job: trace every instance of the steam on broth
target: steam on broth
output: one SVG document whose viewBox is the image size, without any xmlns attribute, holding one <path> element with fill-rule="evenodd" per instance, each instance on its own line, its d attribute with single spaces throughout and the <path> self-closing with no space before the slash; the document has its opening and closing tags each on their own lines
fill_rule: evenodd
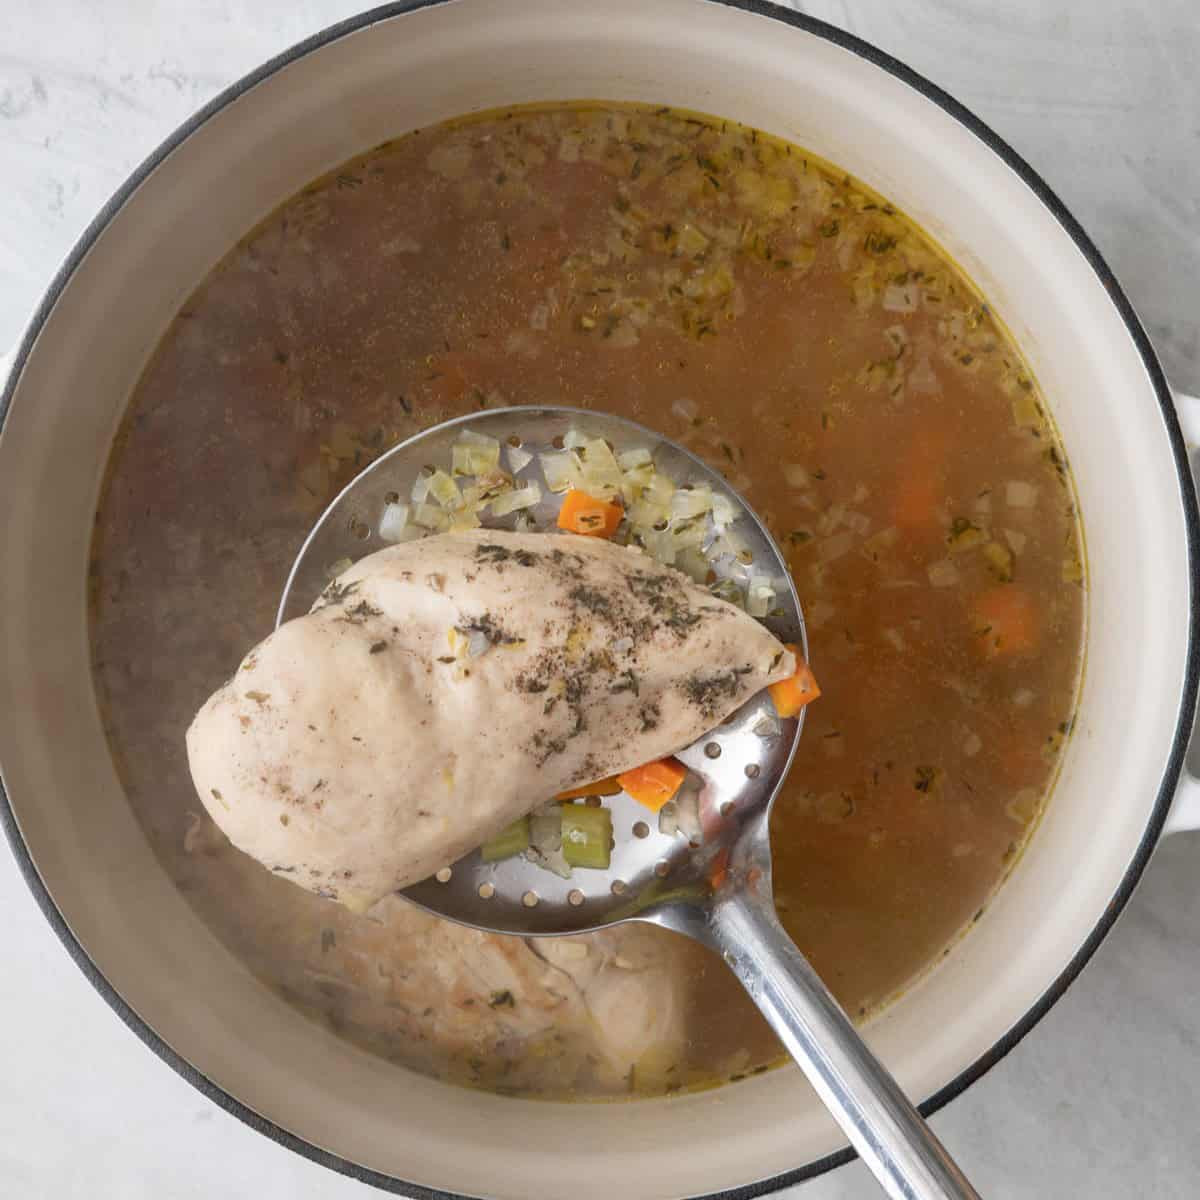
<svg viewBox="0 0 1200 1200">
<path fill-rule="evenodd" d="M 361 917 L 297 889 L 232 848 L 193 799 L 182 736 L 195 709 L 269 628 L 288 567 L 313 520 L 342 486 L 386 447 L 446 418 L 502 404 L 568 404 L 616 413 L 658 428 L 722 470 L 758 511 L 785 549 L 807 617 L 811 656 L 823 688 L 776 810 L 772 832 L 778 909 L 789 931 L 849 1011 L 865 1017 L 918 977 L 979 914 L 1036 822 L 1070 730 L 1078 683 L 1085 604 L 1078 518 L 1065 456 L 1035 383 L 994 314 L 942 253 L 891 204 L 797 148 L 742 126 L 665 109 L 601 106 L 496 112 L 410 134 L 341 166 L 278 208 L 209 274 L 170 324 L 131 399 L 99 506 L 90 579 L 95 680 L 111 744 L 132 805 L 165 868 L 215 934 L 269 986 L 331 1029 L 400 1064 L 467 1084 L 538 1096 L 648 1096 L 740 1077 L 779 1061 L 780 1048 L 726 969 L 698 945 L 644 926 L 539 942 L 477 934 L 433 919 L 392 897 Z"/>
</svg>

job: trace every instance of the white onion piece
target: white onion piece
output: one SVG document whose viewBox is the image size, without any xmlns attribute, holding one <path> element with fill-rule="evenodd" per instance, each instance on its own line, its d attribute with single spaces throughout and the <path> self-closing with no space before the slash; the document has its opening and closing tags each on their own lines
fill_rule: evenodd
<svg viewBox="0 0 1200 1200">
<path fill-rule="evenodd" d="M 1035 694 L 1030 688 L 1020 688 L 1012 695 L 1012 703 L 1018 707 L 1029 707 L 1033 702 L 1035 698 Z"/>
<path fill-rule="evenodd" d="M 651 452 L 646 447 L 638 447 L 622 453 L 617 457 L 617 461 L 622 470 L 627 472 L 653 463 Z"/>
<path fill-rule="evenodd" d="M 671 406 L 671 412 L 680 419 L 690 423 L 698 416 L 698 406 L 693 400 L 681 398 L 675 400 Z"/>
<path fill-rule="evenodd" d="M 948 587 L 958 585 L 960 576 L 957 567 L 949 561 L 944 560 L 933 563 L 928 567 L 927 572 L 930 583 L 936 587 Z"/>
<path fill-rule="evenodd" d="M 425 501 L 429 493 L 429 489 L 432 472 L 423 471 L 418 473 L 411 490 L 410 497 L 414 504 L 419 504 Z"/>
<path fill-rule="evenodd" d="M 533 507 L 542 500 L 542 490 L 536 481 L 532 481 L 523 487 L 506 493 L 498 497 L 491 502 L 491 511 L 494 516 L 501 517 L 517 511 Z"/>
<path fill-rule="evenodd" d="M 719 533 L 737 520 L 737 509 L 731 500 L 723 494 L 713 494 L 712 499 L 712 515 L 714 526 Z"/>
<path fill-rule="evenodd" d="M 381 539 L 389 543 L 396 543 L 402 540 L 402 536 L 408 525 L 410 510 L 409 505 L 394 502 L 386 504 L 379 523 L 378 532 Z"/>
<path fill-rule="evenodd" d="M 854 546 L 855 534 L 850 531 L 844 531 L 822 540 L 816 546 L 818 560 L 823 563 L 830 562 L 845 555 Z"/>
<path fill-rule="evenodd" d="M 506 455 L 511 473 L 515 476 L 533 461 L 533 454 L 520 447 L 509 446 L 506 450 Z"/>
<path fill-rule="evenodd" d="M 1023 551 L 1027 543 L 1027 535 L 1018 531 L 1004 529 L 1003 534 L 1009 546 L 1015 555 L 1020 555 Z"/>
<path fill-rule="evenodd" d="M 884 289 L 881 304 L 885 311 L 900 313 L 912 313 L 916 310 L 920 293 L 916 284 L 909 283 L 901 285 L 893 284 Z"/>
<path fill-rule="evenodd" d="M 1032 508 L 1036 504 L 1037 494 L 1037 487 L 1025 481 L 1009 481 L 1006 485 L 1006 502 L 1010 508 Z"/>
<path fill-rule="evenodd" d="M 334 561 L 327 569 L 326 574 L 329 579 L 335 579 L 353 565 L 353 561 L 348 556 Z"/>
<path fill-rule="evenodd" d="M 965 756 L 972 757 L 979 753 L 982 747 L 982 741 L 978 734 L 970 731 L 964 741 L 962 749 Z"/>
<path fill-rule="evenodd" d="M 462 496 L 457 483 L 450 475 L 440 469 L 435 471 L 428 481 L 428 494 L 444 508 L 458 508 L 462 502 Z"/>
<path fill-rule="evenodd" d="M 670 511 L 674 519 L 686 519 L 700 516 L 710 511 L 712 504 L 712 494 L 710 489 L 704 485 L 691 488 L 682 488 L 676 491 L 671 498 Z"/>
<path fill-rule="evenodd" d="M 417 525 L 425 529 L 441 532 L 448 530 L 450 522 L 449 515 L 442 509 L 427 503 L 420 503 L 411 511 L 411 520 Z"/>
<path fill-rule="evenodd" d="M 603 439 L 589 439 L 581 448 L 583 459 L 581 473 L 584 488 L 589 494 L 605 499 L 611 499 L 620 491 L 623 480 L 621 469 L 608 444 Z"/>
<path fill-rule="evenodd" d="M 659 810 L 658 825 L 659 833 L 668 836 L 674 836 L 679 830 L 679 815 L 677 806 L 673 801 L 669 801 Z"/>
<path fill-rule="evenodd" d="M 809 474 L 805 468 L 798 464 L 784 464 L 783 469 L 784 479 L 789 486 L 795 488 L 805 488 L 809 486 L 810 480 Z"/>
<path fill-rule="evenodd" d="M 750 616 L 761 619 L 769 613 L 775 602 L 776 594 L 774 587 L 766 580 L 761 577 L 755 577 L 747 588 L 746 611 Z"/>
<path fill-rule="evenodd" d="M 580 474 L 580 463 L 574 453 L 568 450 L 544 452 L 539 457 L 547 485 L 551 491 L 556 493 L 563 492 L 573 487 L 581 487 Z"/>
</svg>

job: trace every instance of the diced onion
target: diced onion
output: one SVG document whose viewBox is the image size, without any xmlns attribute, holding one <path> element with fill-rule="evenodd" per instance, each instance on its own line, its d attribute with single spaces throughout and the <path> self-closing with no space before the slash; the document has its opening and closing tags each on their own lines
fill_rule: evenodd
<svg viewBox="0 0 1200 1200">
<path fill-rule="evenodd" d="M 568 450 L 544 452 L 539 457 L 547 485 L 551 491 L 556 493 L 563 492 L 573 487 L 581 487 L 579 460 L 574 453 Z"/>
<path fill-rule="evenodd" d="M 1033 702 L 1035 698 L 1035 694 L 1030 688 L 1020 688 L 1012 695 L 1012 703 L 1018 707 L 1029 707 Z"/>
<path fill-rule="evenodd" d="M 810 479 L 808 471 L 802 466 L 798 464 L 784 464 L 783 469 L 784 478 L 789 487 L 800 488 L 809 487 Z"/>
<path fill-rule="evenodd" d="M 491 502 L 491 511 L 494 516 L 501 517 L 517 511 L 533 507 L 542 500 L 542 491 L 536 481 L 532 481 L 525 486 L 506 493 L 498 497 Z"/>
<path fill-rule="evenodd" d="M 505 451 L 510 470 L 514 476 L 518 474 L 533 461 L 534 455 L 520 447 L 508 446 Z"/>
<path fill-rule="evenodd" d="M 627 472 L 653 463 L 651 452 L 646 447 L 638 447 L 624 452 L 617 456 L 617 461 L 622 470 Z"/>
<path fill-rule="evenodd" d="M 871 518 L 865 514 L 854 512 L 846 512 L 843 518 L 844 524 L 859 536 L 865 536 L 871 528 Z"/>
<path fill-rule="evenodd" d="M 611 499 L 620 491 L 623 480 L 621 469 L 608 444 L 602 439 L 588 439 L 581 448 L 582 459 L 581 476 L 584 490 L 589 494 L 605 500 Z"/>
<path fill-rule="evenodd" d="M 450 475 L 440 469 L 435 471 L 429 480 L 428 493 L 444 508 L 458 508 L 462 502 L 462 498 L 458 485 Z"/>
<path fill-rule="evenodd" d="M 756 618 L 761 618 L 766 616 L 774 605 L 776 594 L 774 587 L 765 579 L 757 576 L 750 584 L 747 589 L 746 600 L 746 610 L 749 615 Z"/>
<path fill-rule="evenodd" d="M 353 560 L 347 557 L 343 557 L 333 562 L 328 568 L 326 574 L 329 579 L 334 579 L 353 566 Z"/>
<path fill-rule="evenodd" d="M 950 587 L 958 584 L 960 577 L 957 567 L 949 561 L 944 560 L 933 563 L 928 567 L 927 572 L 930 583 L 936 587 Z"/>
<path fill-rule="evenodd" d="M 449 528 L 449 515 L 442 509 L 427 503 L 420 503 L 415 506 L 411 513 L 411 520 L 417 525 L 430 530 L 442 532 Z"/>
<path fill-rule="evenodd" d="M 491 643 L 486 633 L 481 630 L 473 629 L 467 636 L 467 656 L 473 659 L 478 658 L 487 653 L 491 647 Z"/>
<path fill-rule="evenodd" d="M 731 500 L 723 494 L 715 494 L 712 498 L 712 516 L 715 528 L 720 532 L 734 522 L 737 518 L 737 509 Z"/>
<path fill-rule="evenodd" d="M 409 505 L 394 502 L 386 504 L 379 524 L 378 531 L 381 539 L 386 542 L 396 543 L 402 540 L 404 532 L 408 526 L 410 511 Z"/>
<path fill-rule="evenodd" d="M 673 519 L 687 519 L 700 516 L 708 512 L 712 506 L 712 492 L 706 485 L 690 488 L 682 488 L 676 491 L 671 498 L 670 512 Z"/>
<path fill-rule="evenodd" d="M 1023 551 L 1027 542 L 1027 535 L 1018 531 L 1006 529 L 1002 532 L 1009 546 L 1015 555 L 1020 555 Z"/>
<path fill-rule="evenodd" d="M 1008 507 L 1019 508 L 1032 508 L 1036 503 L 1038 489 L 1027 481 L 1008 481 L 1005 490 Z"/>
<path fill-rule="evenodd" d="M 414 504 L 419 504 L 425 501 L 429 493 L 429 489 L 432 472 L 423 470 L 417 476 L 411 489 L 410 498 Z"/>
<path fill-rule="evenodd" d="M 970 732 L 964 741 L 962 748 L 965 756 L 970 757 L 974 757 L 982 749 L 982 741 L 978 734 Z"/>
<path fill-rule="evenodd" d="M 698 416 L 698 408 L 695 402 L 689 399 L 679 398 L 674 401 L 671 406 L 671 412 L 680 419 L 690 423 Z"/>
<path fill-rule="evenodd" d="M 674 836 L 679 830 L 679 815 L 677 806 L 673 801 L 669 801 L 659 810 L 658 827 L 660 834 L 667 836 Z"/>
<path fill-rule="evenodd" d="M 886 287 L 883 292 L 881 304 L 885 311 L 900 313 L 911 313 L 916 310 L 920 293 L 918 287 L 914 284 L 910 283 L 903 285 L 893 284 Z"/>
<path fill-rule="evenodd" d="M 845 555 L 853 546 L 855 539 L 855 534 L 850 531 L 843 531 L 819 542 L 816 548 L 818 560 L 823 563 L 832 561 Z"/>
</svg>

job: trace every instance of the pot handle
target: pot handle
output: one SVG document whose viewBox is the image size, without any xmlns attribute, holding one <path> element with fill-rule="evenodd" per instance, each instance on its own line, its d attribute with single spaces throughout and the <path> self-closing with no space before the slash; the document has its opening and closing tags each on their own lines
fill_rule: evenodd
<svg viewBox="0 0 1200 1200">
<path fill-rule="evenodd" d="M 1163 829 L 1164 836 L 1179 832 L 1200 829 L 1200 780 L 1185 760 L 1184 769 L 1180 777 L 1175 798 Z M 1200 397 L 1188 395 L 1177 391 L 1175 395 L 1176 407 L 1187 450 L 1191 457 L 1200 446 Z M 1193 732 L 1193 742 L 1197 735 Z"/>
</svg>

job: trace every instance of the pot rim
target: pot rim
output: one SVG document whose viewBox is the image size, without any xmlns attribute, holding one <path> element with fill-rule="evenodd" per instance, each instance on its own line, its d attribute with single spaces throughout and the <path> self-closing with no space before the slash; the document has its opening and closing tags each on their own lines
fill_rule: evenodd
<svg viewBox="0 0 1200 1200">
<path fill-rule="evenodd" d="M 1080 947 L 1033 1006 L 998 1041 L 947 1084 L 918 1106 L 927 1118 L 951 1101 L 1005 1057 L 1060 999 L 1100 945 L 1129 900 L 1161 834 L 1183 766 L 1192 731 L 1200 685 L 1200 513 L 1188 455 L 1169 386 L 1145 330 L 1108 264 L 1070 211 L 1032 166 L 989 126 L 932 81 L 875 46 L 828 23 L 765 0 L 703 0 L 787 24 L 851 52 L 916 90 L 967 129 L 1021 179 L 1077 247 L 1106 291 L 1130 335 L 1159 404 L 1179 481 L 1190 570 L 1188 641 L 1185 673 L 1172 743 L 1149 821 L 1117 889 Z M 41 911 L 80 970 L 126 1026 L 167 1065 L 209 1099 L 259 1133 L 318 1164 L 379 1189 L 424 1200 L 468 1200 L 459 1194 L 406 1181 L 331 1153 L 286 1130 L 239 1101 L 175 1051 L 124 1000 L 75 937 L 38 872 L 0 776 L 0 822 L 17 864 Z M 445 3 L 449 0 L 393 0 L 328 27 L 286 49 L 229 86 L 187 119 L 138 165 L 82 233 L 54 277 L 20 340 L 0 397 L 1 436 L 20 373 L 44 325 L 84 257 L 131 195 L 175 149 L 226 107 L 282 69 L 333 42 L 386 20 Z M 798 1168 L 731 1189 L 709 1193 L 696 1200 L 749 1200 L 813 1178 L 858 1157 L 847 1147 Z"/>
</svg>

